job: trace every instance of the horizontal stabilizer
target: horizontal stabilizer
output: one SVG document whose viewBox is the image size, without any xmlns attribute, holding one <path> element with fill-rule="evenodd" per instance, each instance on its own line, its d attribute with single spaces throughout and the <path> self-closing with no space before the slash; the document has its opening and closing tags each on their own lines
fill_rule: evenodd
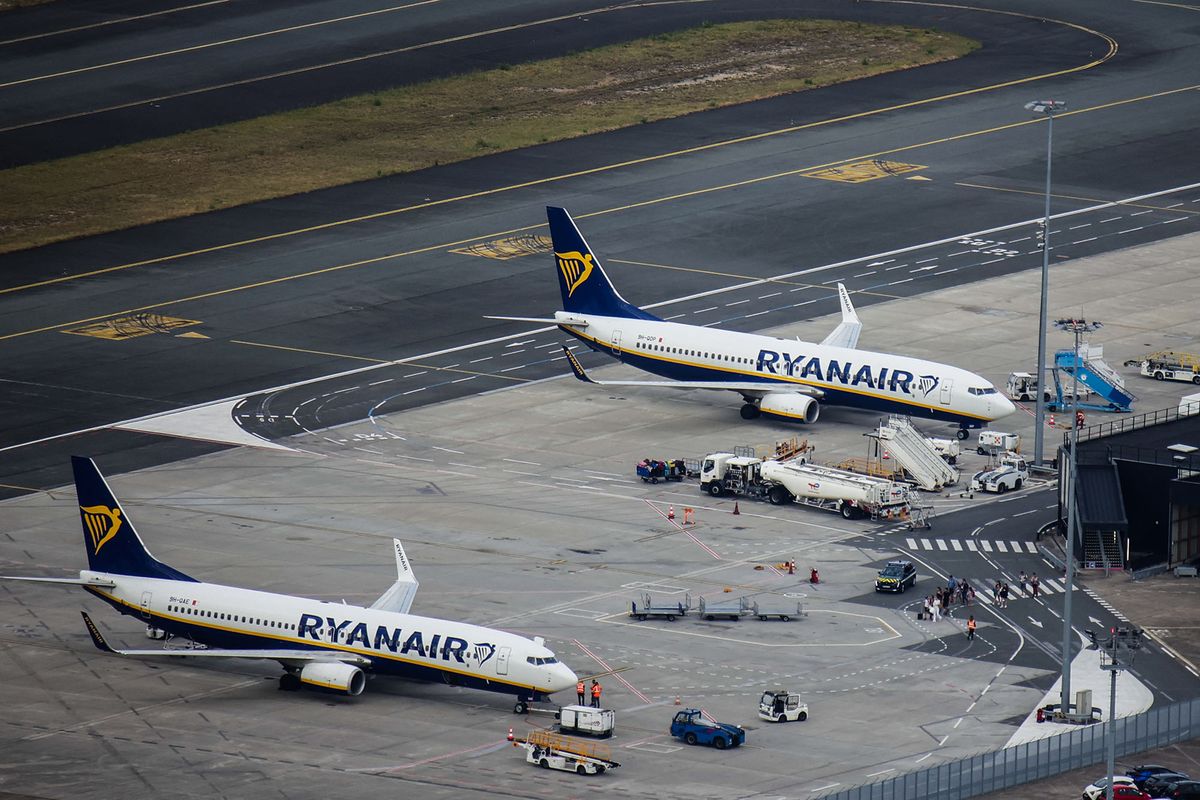
<svg viewBox="0 0 1200 800">
<path fill-rule="evenodd" d="M 862 326 L 851 301 L 848 292 L 843 284 L 838 283 L 838 291 L 842 314 L 842 322 L 822 341 L 823 345 L 842 347 L 850 349 L 856 348 Z"/>
<path fill-rule="evenodd" d="M 590 377 L 572 352 L 564 345 L 563 350 L 574 374 L 579 380 L 601 386 L 653 387 L 681 389 L 724 390 L 737 392 L 746 396 L 758 397 L 767 394 L 785 394 L 789 393 L 802 394 L 820 398 L 825 394 L 822 390 L 802 384 L 782 385 L 775 383 L 743 381 L 599 381 Z"/>
<path fill-rule="evenodd" d="M 118 655 L 142 657 L 151 656 L 186 657 L 235 658 L 269 660 L 285 662 L 308 662 L 323 661 L 368 665 L 372 662 L 367 657 L 339 650 L 311 649 L 216 649 L 209 648 L 179 649 L 139 649 L 119 650 L 110 646 L 86 612 L 81 612 L 90 637 L 97 648 L 105 652 Z"/>
<path fill-rule="evenodd" d="M 398 578 L 394 584 L 370 606 L 370 608 L 398 613 L 408 614 L 419 585 L 399 539 L 393 539 Z"/>
<path fill-rule="evenodd" d="M 63 585 L 93 586 L 100 588 L 115 588 L 116 584 L 112 581 L 96 578 L 89 579 L 69 578 L 29 577 L 7 576 L 0 576 L 0 580 L 9 580 L 39 583 Z"/>
<path fill-rule="evenodd" d="M 505 321 L 514 321 L 536 323 L 555 325 L 565 325 L 576 328 L 587 328 L 589 323 L 585 320 L 570 317 L 564 318 L 544 318 L 490 315 L 484 315 L 484 318 Z"/>
</svg>

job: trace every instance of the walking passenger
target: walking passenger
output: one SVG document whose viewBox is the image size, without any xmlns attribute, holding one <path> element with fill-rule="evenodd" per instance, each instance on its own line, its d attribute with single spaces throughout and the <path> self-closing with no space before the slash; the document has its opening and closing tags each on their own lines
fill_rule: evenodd
<svg viewBox="0 0 1200 800">
<path fill-rule="evenodd" d="M 1030 579 L 1030 583 L 1032 592 L 1032 597 L 1036 598 L 1039 597 L 1040 585 L 1040 581 L 1036 573 L 1033 573 Z"/>
<path fill-rule="evenodd" d="M 1026 585 L 1028 580 L 1025 572 L 1022 570 L 1019 574 L 1018 580 L 1018 584 L 1021 594 L 1027 594 Z"/>
<path fill-rule="evenodd" d="M 1001 588 L 1001 607 L 1006 608 L 1008 607 L 1008 602 L 1010 594 L 1010 589 L 1008 584 L 1004 583 Z"/>
</svg>

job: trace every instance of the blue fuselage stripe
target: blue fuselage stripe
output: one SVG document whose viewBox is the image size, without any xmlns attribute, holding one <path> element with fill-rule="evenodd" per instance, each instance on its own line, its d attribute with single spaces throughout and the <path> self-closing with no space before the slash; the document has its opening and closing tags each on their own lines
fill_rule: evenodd
<svg viewBox="0 0 1200 800">
<path fill-rule="evenodd" d="M 916 417 L 976 426 L 988 420 L 982 417 L 950 411 L 914 402 L 907 402 L 866 392 L 841 390 L 826 383 L 796 380 L 782 380 L 765 375 L 690 363 L 647 355 L 623 348 L 614 349 L 611 343 L 600 341 L 567 326 L 559 327 L 597 352 L 616 358 L 626 364 L 669 379 L 687 382 L 721 382 L 762 383 L 765 392 L 773 386 L 790 387 L 802 385 L 820 389 L 825 395 L 819 400 L 824 404 L 857 408 L 876 412 L 901 413 Z"/>
</svg>

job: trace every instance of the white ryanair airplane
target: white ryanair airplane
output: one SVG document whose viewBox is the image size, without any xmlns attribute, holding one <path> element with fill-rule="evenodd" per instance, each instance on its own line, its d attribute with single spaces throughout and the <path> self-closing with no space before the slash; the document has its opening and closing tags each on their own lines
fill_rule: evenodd
<svg viewBox="0 0 1200 800">
<path fill-rule="evenodd" d="M 369 608 L 200 582 L 153 558 L 91 459 L 73 456 L 72 460 L 89 569 L 79 571 L 79 579 L 1 576 L 5 579 L 80 586 L 124 614 L 144 621 L 148 638 L 169 640 L 161 649 L 116 650 L 110 647 L 85 611 L 82 616 L 96 646 L 107 653 L 141 657 L 265 659 L 279 662 L 285 670 L 278 686 L 291 691 L 305 685 L 348 695 L 361 694 L 369 673 L 420 679 L 516 695 L 515 713 L 526 713 L 529 703 L 576 684 L 576 674 L 557 659 L 540 637 L 533 639 L 475 625 L 408 614 L 418 585 L 399 539 L 394 541 L 398 580 Z"/>
<path fill-rule="evenodd" d="M 1013 413 L 1016 407 L 984 378 L 967 370 L 931 361 L 857 349 L 861 325 L 844 285 L 838 284 L 843 321 L 819 344 L 665 321 L 625 301 L 613 286 L 566 210 L 548 206 L 547 211 L 564 311 L 556 312 L 554 318 L 490 317 L 497 319 L 552 323 L 597 351 L 669 380 L 659 381 L 593 381 L 571 352 L 565 353 L 578 379 L 605 386 L 649 386 L 691 389 L 716 389 L 737 392 L 743 397 L 742 418 L 753 419 L 764 413 L 808 423 L 817 421 L 821 403 L 896 413 L 959 424 L 958 438 L 968 438 L 968 431 Z"/>
</svg>

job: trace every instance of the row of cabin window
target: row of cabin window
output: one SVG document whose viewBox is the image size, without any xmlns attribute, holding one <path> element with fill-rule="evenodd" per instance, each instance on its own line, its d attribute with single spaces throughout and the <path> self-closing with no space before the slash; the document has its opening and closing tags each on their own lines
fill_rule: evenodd
<svg viewBox="0 0 1200 800">
<path fill-rule="evenodd" d="M 721 354 L 694 351 L 654 344 L 637 343 L 637 346 L 643 349 L 665 352 L 673 354 L 688 355 L 727 361 L 734 363 L 747 364 L 753 363 L 752 359 L 748 358 L 728 356 Z"/>
<path fill-rule="evenodd" d="M 267 627 L 294 630 L 295 626 L 291 624 L 279 623 L 272 620 L 265 620 L 204 610 L 191 607 L 181 607 L 168 605 L 168 610 L 172 612 L 223 620 L 257 625 Z"/>
</svg>

